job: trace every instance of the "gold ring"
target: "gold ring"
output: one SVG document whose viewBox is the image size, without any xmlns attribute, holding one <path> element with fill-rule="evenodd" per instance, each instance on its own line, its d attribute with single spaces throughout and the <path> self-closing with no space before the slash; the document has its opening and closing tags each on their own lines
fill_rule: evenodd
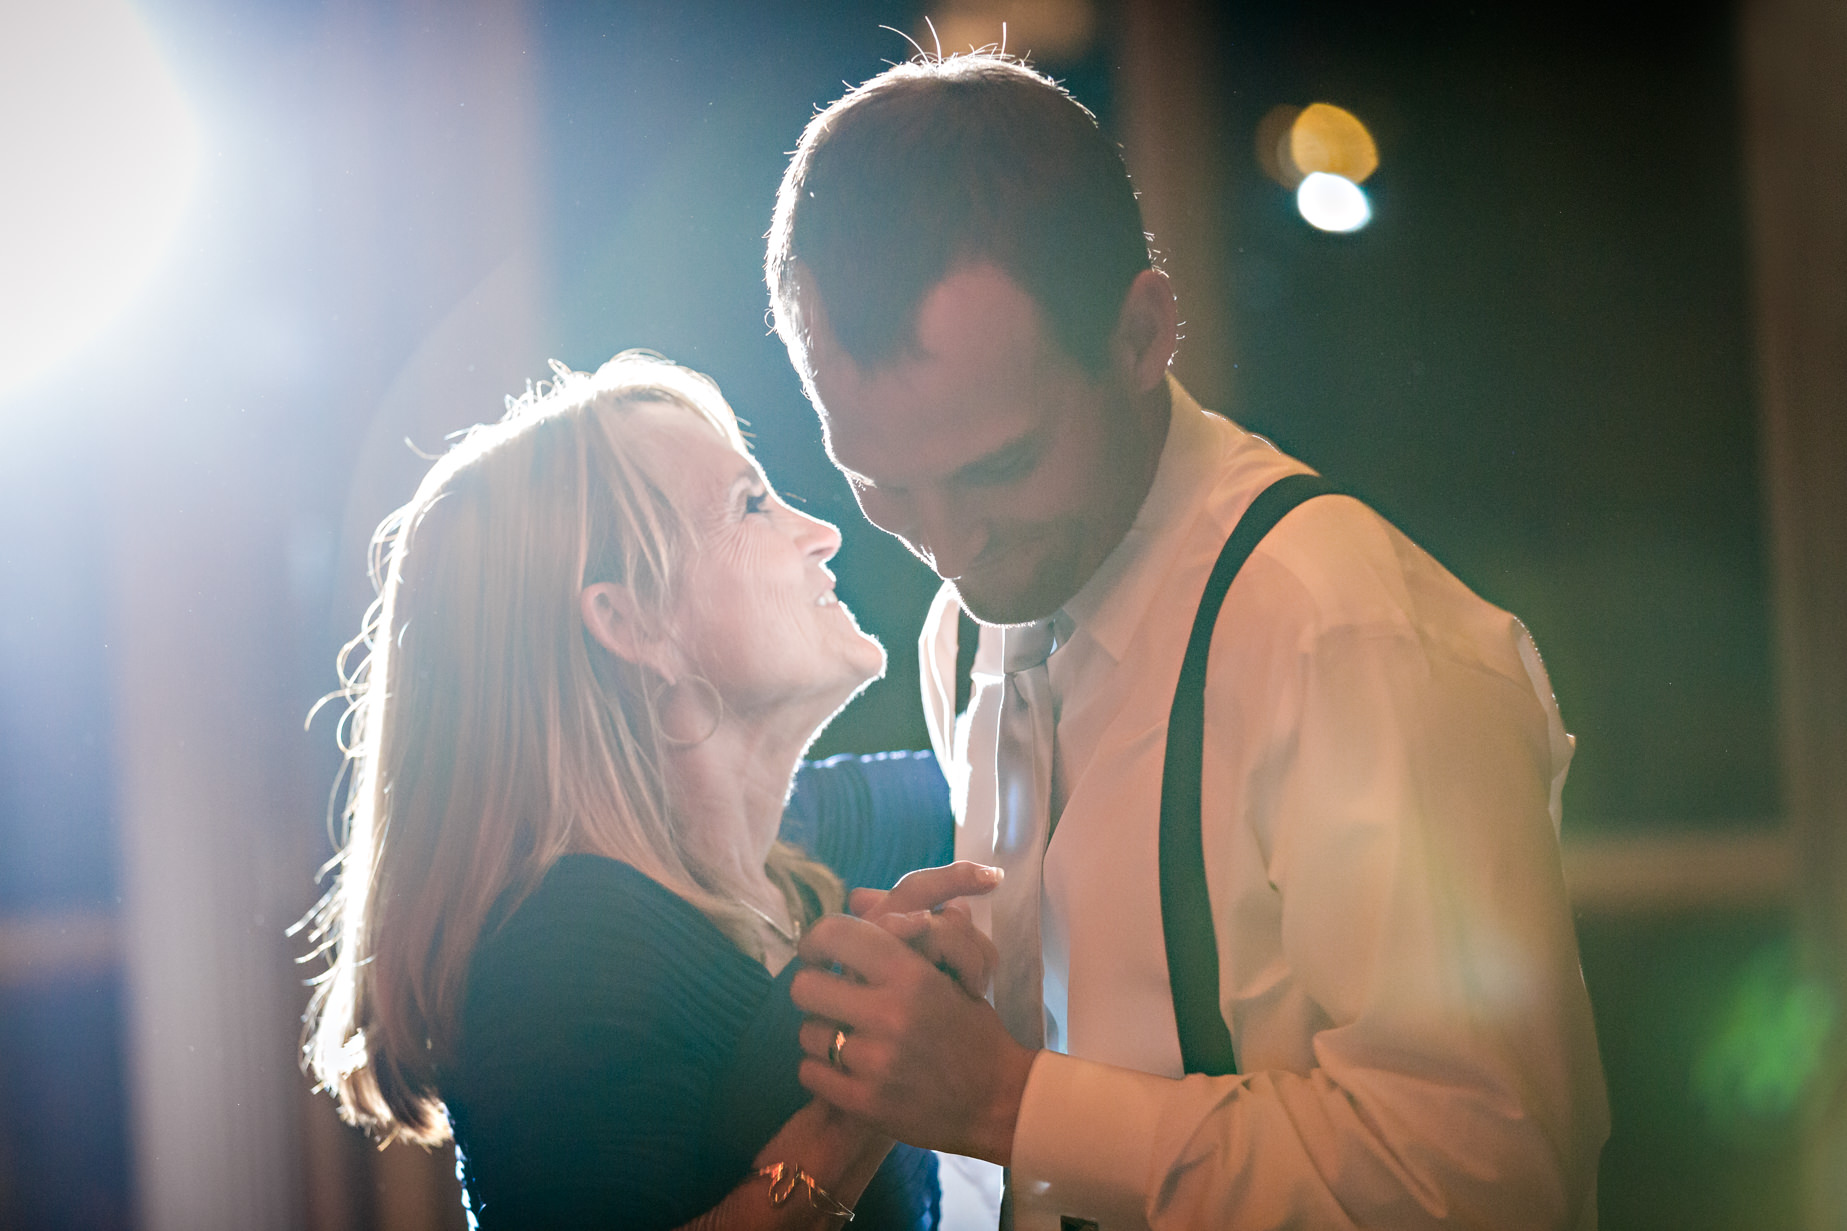
<svg viewBox="0 0 1847 1231">
<path fill-rule="evenodd" d="M 828 1049 L 827 1058 L 829 1065 L 844 1072 L 845 1070 L 842 1058 L 842 1053 L 848 1037 L 847 1033 L 844 1028 L 837 1029 Z"/>
</svg>

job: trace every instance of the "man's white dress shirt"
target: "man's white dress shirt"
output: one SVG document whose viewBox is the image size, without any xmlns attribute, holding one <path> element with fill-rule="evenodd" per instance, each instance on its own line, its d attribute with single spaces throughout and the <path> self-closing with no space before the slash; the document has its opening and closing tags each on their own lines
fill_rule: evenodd
<svg viewBox="0 0 1847 1231">
<path fill-rule="evenodd" d="M 1382 518 L 1344 495 L 1299 506 L 1260 544 L 1229 591 L 1215 629 L 1206 694 L 1202 832 L 1220 966 L 1221 1006 L 1236 1045 L 1239 1076 L 1183 1076 L 1165 957 L 1158 882 L 1158 810 L 1166 725 L 1185 645 L 1207 575 L 1239 515 L 1270 481 L 1308 468 L 1198 405 L 1172 380 L 1172 424 L 1151 490 L 1128 535 L 1056 619 L 1060 645 L 1048 661 L 1055 703 L 1054 835 L 1044 856 L 1041 925 L 1048 1034 L 1021 1103 L 1012 1163 L 1016 1227 L 1057 1229 L 1066 1214 L 1104 1228 L 1595 1227 L 1595 1166 L 1609 1126 L 1603 1079 L 1556 847 L 1561 791 L 1572 749 L 1535 646 L 1518 620 L 1478 598 Z M 927 718 L 956 803 L 957 857 L 992 862 L 997 821 L 994 760 L 1001 681 L 997 630 L 983 630 L 967 713 L 955 715 L 956 602 L 946 586 L 924 628 L 922 661 Z"/>
</svg>

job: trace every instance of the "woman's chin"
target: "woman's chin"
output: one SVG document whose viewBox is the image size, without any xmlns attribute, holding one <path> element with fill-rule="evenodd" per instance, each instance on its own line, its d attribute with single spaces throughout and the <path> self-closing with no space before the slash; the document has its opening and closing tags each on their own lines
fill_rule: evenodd
<svg viewBox="0 0 1847 1231">
<path fill-rule="evenodd" d="M 824 715 L 815 726 L 810 742 L 820 734 L 846 706 L 871 684 L 884 676 L 888 658 L 881 643 L 869 634 L 861 634 L 862 639 L 857 647 L 842 658 L 840 674 L 831 686 L 821 691 L 821 699 L 825 707 Z"/>
<path fill-rule="evenodd" d="M 887 654 L 881 642 L 871 634 L 861 632 L 856 660 L 851 664 L 859 670 L 858 681 L 854 684 L 848 699 L 884 676 L 888 665 Z"/>
</svg>

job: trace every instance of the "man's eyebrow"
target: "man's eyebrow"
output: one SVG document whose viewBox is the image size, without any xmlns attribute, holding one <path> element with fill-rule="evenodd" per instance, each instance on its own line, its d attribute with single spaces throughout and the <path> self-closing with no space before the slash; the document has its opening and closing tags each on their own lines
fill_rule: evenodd
<svg viewBox="0 0 1847 1231">
<path fill-rule="evenodd" d="M 1029 429 L 1027 432 L 1005 443 L 983 456 L 963 465 L 949 476 L 949 482 L 980 482 L 996 471 L 1003 470 L 1030 457 L 1039 447 L 1038 431 Z"/>
<path fill-rule="evenodd" d="M 949 483 L 979 482 L 988 477 L 991 472 L 1004 469 L 1035 454 L 1041 444 L 1038 429 L 1033 428 L 982 456 L 959 467 L 944 480 Z M 853 486 L 877 489 L 890 486 L 860 472 L 843 462 L 830 445 L 827 450 L 829 458 L 836 469 Z"/>
</svg>

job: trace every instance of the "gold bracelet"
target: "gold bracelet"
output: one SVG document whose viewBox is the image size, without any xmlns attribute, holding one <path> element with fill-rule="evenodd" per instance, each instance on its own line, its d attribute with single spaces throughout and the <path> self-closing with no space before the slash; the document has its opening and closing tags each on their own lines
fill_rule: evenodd
<svg viewBox="0 0 1847 1231">
<path fill-rule="evenodd" d="M 770 1199 L 773 1206 L 781 1206 L 787 1201 L 799 1185 L 805 1187 L 810 1206 L 825 1215 L 840 1218 L 843 1223 L 854 1219 L 854 1211 L 836 1200 L 821 1187 L 811 1175 L 798 1166 L 778 1162 L 759 1169 L 756 1174 L 770 1179 Z"/>
</svg>

